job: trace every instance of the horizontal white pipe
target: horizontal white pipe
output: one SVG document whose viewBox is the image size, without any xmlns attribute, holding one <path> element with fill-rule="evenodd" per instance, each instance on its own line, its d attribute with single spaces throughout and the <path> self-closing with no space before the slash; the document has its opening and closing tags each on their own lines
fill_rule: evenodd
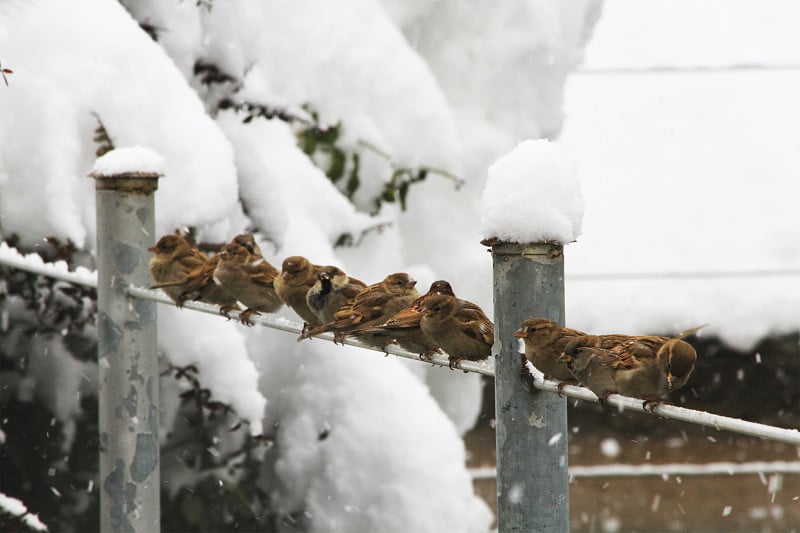
<svg viewBox="0 0 800 533">
<path fill-rule="evenodd" d="M 687 476 L 739 475 L 780 474 L 800 474 L 800 461 L 775 461 L 773 462 L 757 462 L 741 463 L 719 462 L 703 464 L 642 464 L 638 465 L 622 464 L 615 464 L 584 466 L 570 466 L 568 470 L 571 478 L 643 477 Z M 496 479 L 496 467 L 482 467 L 469 469 L 472 480 Z"/>
<path fill-rule="evenodd" d="M 281 317 L 273 317 L 266 315 L 250 317 L 251 322 L 267 327 L 297 334 L 302 334 L 302 324 L 287 320 Z M 394 346 L 387 346 L 385 351 L 362 343 L 355 337 L 345 337 L 344 344 L 350 345 L 420 361 L 418 354 L 411 353 Z M 492 360 L 478 362 L 466 361 L 459 362 L 459 368 L 465 371 L 478 373 L 493 377 L 495 372 Z M 135 287 L 130 287 L 127 292 L 132 296 L 168 304 L 174 303 L 160 291 L 146 289 Z M 185 308 L 216 315 L 220 314 L 218 306 L 199 302 L 188 301 L 183 304 Z M 428 362 L 435 365 L 444 366 L 449 366 L 449 358 L 445 355 L 437 354 Z M 333 333 L 327 332 L 312 337 L 331 341 L 333 340 Z M 230 316 L 237 316 L 239 312 L 233 311 Z"/>
<path fill-rule="evenodd" d="M 767 425 L 666 404 L 662 404 L 654 408 L 655 414 L 661 417 L 684 421 L 714 428 L 718 430 L 726 430 L 800 446 L 800 430 L 781 428 Z M 615 406 L 621 411 L 628 410 L 650 413 L 644 409 L 642 400 L 615 394 L 611 394 L 607 400 L 608 404 Z M 587 388 L 577 386 L 565 385 L 562 392 L 568 397 L 595 402 L 599 401 L 597 396 Z M 528 362 L 528 368 L 534 376 L 534 385 L 537 389 L 553 392 L 558 392 L 558 381 L 544 380 L 541 373 Z"/>
<path fill-rule="evenodd" d="M 785 429 L 666 404 L 655 407 L 655 414 L 662 417 L 758 437 L 794 445 L 800 445 L 800 432 L 796 429 Z M 81 268 L 78 272 L 67 272 L 65 263 L 57 264 L 45 263 L 36 255 L 23 256 L 4 243 L 0 243 L 0 264 L 86 286 L 96 287 L 96 274 Z M 302 332 L 302 325 L 285 319 L 261 315 L 252 318 L 253 322 L 263 326 L 298 334 Z M 490 358 L 484 362 L 463 361 L 459 363 L 458 369 L 494 377 L 494 360 Z M 628 409 L 645 413 L 641 400 L 613 394 L 608 399 L 608 403 L 622 410 Z M 130 287 L 127 292 L 132 296 L 172 305 L 172 301 L 160 291 Z M 565 395 L 572 398 L 594 402 L 598 401 L 596 395 L 584 387 L 567 385 L 562 389 Z M 557 393 L 558 381 L 544 380 L 542 374 L 529 363 L 528 367 L 534 375 L 533 385 L 538 389 Z M 218 306 L 197 302 L 185 302 L 185 308 L 217 315 Z M 387 346 L 386 353 L 419 361 L 418 355 L 401 349 L 396 346 Z M 449 361 L 446 355 L 433 356 L 429 362 L 434 365 L 449 366 Z M 384 353 L 380 349 L 364 345 L 355 338 L 346 338 L 344 343 Z M 332 341 L 333 336 L 330 332 L 315 337 Z"/>
</svg>

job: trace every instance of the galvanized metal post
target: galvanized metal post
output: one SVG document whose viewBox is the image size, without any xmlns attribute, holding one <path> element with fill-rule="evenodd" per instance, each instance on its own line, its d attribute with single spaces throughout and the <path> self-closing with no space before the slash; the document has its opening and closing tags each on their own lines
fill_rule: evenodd
<svg viewBox="0 0 800 533">
<path fill-rule="evenodd" d="M 549 392 L 543 392 L 533 388 L 520 376 L 521 362 L 517 338 L 512 334 L 526 318 L 542 317 L 564 324 L 563 246 L 548 244 L 493 243 L 495 341 L 494 350 L 496 357 L 495 378 L 498 522 L 500 532 L 520 531 L 531 532 L 553 531 L 560 532 L 569 530 L 569 506 L 567 466 L 567 400 Z"/>
<path fill-rule="evenodd" d="M 154 205 L 153 192 L 157 188 L 158 173 L 135 173 L 100 175 L 93 173 L 96 183 L 98 302 L 98 328 L 100 467 L 100 527 L 103 532 L 151 532 L 160 530 L 160 489 L 158 419 L 159 397 L 159 372 L 156 339 L 156 302 L 131 298 L 125 292 L 129 285 L 147 286 L 150 282 L 148 263 L 150 255 L 146 249 L 154 243 Z"/>
</svg>

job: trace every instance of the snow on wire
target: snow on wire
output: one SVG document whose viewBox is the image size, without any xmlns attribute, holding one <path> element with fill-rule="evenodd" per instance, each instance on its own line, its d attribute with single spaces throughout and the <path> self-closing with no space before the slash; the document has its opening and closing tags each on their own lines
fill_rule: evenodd
<svg viewBox="0 0 800 533">
<path fill-rule="evenodd" d="M 661 417 L 677 420 L 794 445 L 800 445 L 800 430 L 781 428 L 672 405 L 662 404 L 654 409 L 655 414 Z M 65 262 L 46 263 L 36 254 L 23 255 L 4 243 L 0 243 L 0 264 L 75 284 L 97 288 L 96 273 L 80 268 L 74 272 L 69 271 Z M 301 324 L 279 317 L 257 316 L 250 320 L 262 326 L 298 334 L 303 330 Z M 353 338 L 346 338 L 343 343 L 422 362 L 417 354 L 411 353 L 394 346 L 387 346 L 385 350 L 368 346 Z M 462 361 L 456 366 L 461 370 L 494 377 L 494 362 L 491 358 L 486 361 Z M 132 297 L 173 305 L 172 301 L 162 292 L 138 287 L 129 287 L 126 292 Z M 608 403 L 622 410 L 644 411 L 641 400 L 613 394 L 608 397 Z M 597 403 L 597 396 L 584 387 L 566 385 L 562 391 L 567 397 Z M 540 390 L 557 393 L 558 382 L 544 379 L 542 374 L 528 363 L 533 375 L 533 386 Z M 216 315 L 220 314 L 217 306 L 198 302 L 185 302 L 184 308 Z M 440 354 L 425 362 L 444 367 L 450 365 L 447 356 Z M 332 333 L 325 333 L 313 338 L 333 340 Z"/>
</svg>

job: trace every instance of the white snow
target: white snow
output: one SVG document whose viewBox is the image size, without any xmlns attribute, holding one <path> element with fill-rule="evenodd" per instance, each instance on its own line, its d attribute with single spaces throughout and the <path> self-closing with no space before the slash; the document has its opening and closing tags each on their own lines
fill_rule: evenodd
<svg viewBox="0 0 800 533">
<path fill-rule="evenodd" d="M 793 71 L 669 76 L 574 76 L 564 94 L 566 75 L 580 62 L 601 2 L 594 0 L 507 3 L 347 0 L 336 4 L 253 0 L 216 1 L 210 11 L 191 2 L 122 1 L 138 20 L 155 26 L 159 41 L 154 44 L 118 2 L 88 0 L 73 5 L 43 0 L 36 3 L 10 2 L 0 8 L 0 60 L 15 72 L 0 98 L 0 227 L 3 238 L 18 233 L 26 250 L 52 234 L 94 248 L 94 185 L 86 176 L 94 164 L 96 113 L 118 148 L 145 146 L 163 156 L 163 174 L 156 197 L 158 233 L 194 225 L 202 240 L 224 241 L 253 224 L 259 227 L 262 250 L 276 266 L 288 255 L 304 254 L 317 263 L 334 263 L 370 284 L 399 269 L 414 272 L 424 290 L 433 279 L 450 279 L 458 295 L 491 310 L 491 261 L 479 241 L 490 233 L 502 239 L 573 242 L 566 250 L 567 324 L 593 332 L 663 333 L 710 322 L 705 332 L 745 349 L 766 335 L 799 329 L 800 287 L 796 277 L 623 279 L 611 282 L 586 277 L 600 273 L 800 269 L 800 229 L 796 214 L 800 77 Z M 216 318 L 159 306 L 159 344 L 173 364 L 198 364 L 200 381 L 251 423 L 251 432 L 277 433 L 276 465 L 262 480 L 285 512 L 305 510 L 344 531 L 380 525 L 382 530 L 487 530 L 491 521 L 465 474 L 461 433 L 471 425 L 480 404 L 480 379 L 312 340 L 299 343 L 285 333 L 238 327 Z M 744 15 L 715 1 L 699 7 L 682 0 L 669 3 L 619 0 L 606 3 L 586 68 L 679 63 L 798 62 L 800 51 L 787 0 L 767 0 L 768 8 Z M 191 75 L 197 59 L 216 64 L 243 84 L 235 97 L 297 112 L 308 103 L 326 125 L 341 122 L 341 147 L 361 154 L 361 185 L 351 205 L 294 144 L 295 126 L 222 112 L 212 118 L 206 111 L 214 93 Z M 386 204 L 377 219 L 366 214 L 369 201 L 395 168 L 435 167 L 467 180 L 460 190 L 434 172 L 409 190 L 407 212 Z M 369 234 L 358 248 L 333 248 L 333 242 L 342 232 L 356 233 L 381 221 L 392 226 Z M 498 162 L 521 139 L 555 138 L 564 125 L 559 143 L 533 139 Z M 0 256 L 33 263 L 0 244 Z M 75 388 L 74 373 L 66 372 L 58 387 Z M 174 490 L 186 479 L 172 469 L 168 475 Z M 713 40 L 714 27 L 725 28 L 727 39 Z M 71 417 L 75 406 L 67 401 L 59 416 Z M 678 24 L 662 23 L 682 9 Z M 363 146 L 365 142 L 388 154 L 388 159 Z M 632 31 L 641 33 L 636 47 L 630 47 Z M 703 40 L 683 39 L 685 29 Z M 286 308 L 278 316 L 297 321 Z"/>
<path fill-rule="evenodd" d="M 269 405 L 265 427 L 274 429 L 275 447 L 281 454 L 274 466 L 264 465 L 268 477 L 275 476 L 279 482 L 270 493 L 280 513 L 290 513 L 305 509 L 310 515 L 313 531 L 486 531 L 492 519 L 486 505 L 473 495 L 469 476 L 464 468 L 464 445 L 452 423 L 436 404 L 429 391 L 396 357 L 385 358 L 348 346 L 331 348 L 330 344 L 314 340 L 297 343 L 293 338 L 271 330 L 256 330 L 248 340 L 262 367 L 272 369 L 262 374 L 262 389 L 268 392 Z M 280 364 L 287 360 L 295 361 L 293 365 Z"/>
<path fill-rule="evenodd" d="M 18 233 L 26 245 L 47 235 L 74 241 L 79 246 L 94 247 L 94 182 L 87 176 L 93 165 L 96 146 L 92 140 L 99 117 L 116 147 L 146 146 L 164 156 L 164 177 L 160 181 L 156 204 L 158 232 L 164 233 L 189 224 L 215 230 L 229 238 L 232 223 L 216 224 L 241 217 L 231 145 L 203 109 L 203 104 L 167 55 L 142 30 L 119 3 L 100 0 L 88 0 L 72 7 L 57 1 L 49 0 L 32 3 L 6 3 L 0 11 L 0 46 L 3 64 L 15 70 L 14 81 L 4 88 L 0 104 L 3 126 L 0 130 L 0 210 L 4 234 Z"/>
<path fill-rule="evenodd" d="M 600 446 L 600 450 L 602 454 L 606 457 L 611 458 L 615 458 L 619 456 L 621 452 L 621 447 L 619 443 L 616 439 L 612 438 L 606 438 L 601 441 Z"/>
<path fill-rule="evenodd" d="M 564 244 L 574 241 L 581 232 L 583 205 L 576 166 L 556 143 L 541 139 L 524 141 L 489 167 L 486 187 L 484 191 L 481 230 L 484 239 L 495 238 L 503 242 L 532 243 L 554 242 Z"/>
<path fill-rule="evenodd" d="M 164 159 L 161 155 L 150 149 L 142 146 L 133 146 L 113 149 L 97 159 L 92 168 L 92 175 L 109 176 L 128 173 L 147 173 L 163 175 L 164 171 Z"/>
<path fill-rule="evenodd" d="M 225 321 L 210 315 L 177 309 L 170 306 L 160 306 L 158 313 L 159 332 L 167 332 L 159 335 L 159 344 L 164 349 L 172 364 L 181 367 L 193 364 L 198 368 L 200 382 L 211 391 L 213 400 L 229 404 L 241 418 L 249 422 L 250 433 L 257 436 L 263 433 L 262 419 L 267 401 L 257 387 L 258 373 L 245 348 L 245 339 L 241 332 Z"/>
<path fill-rule="evenodd" d="M 42 257 L 36 253 L 22 254 L 15 248 L 10 247 L 6 242 L 0 242 L 0 259 L 6 264 L 10 266 L 17 266 L 26 270 L 86 286 L 96 287 L 97 283 L 96 271 L 91 271 L 83 267 L 77 267 L 75 271 L 69 271 L 66 261 L 47 262 L 43 261 Z"/>
<path fill-rule="evenodd" d="M 48 530 L 47 526 L 40 521 L 37 515 L 27 514 L 27 508 L 23 502 L 15 498 L 0 493 L 0 511 L 3 511 L 18 517 L 24 515 L 22 519 L 29 528 L 39 531 L 46 531 Z"/>
<path fill-rule="evenodd" d="M 733 347 L 748 351 L 763 337 L 800 330 L 800 224 L 794 200 L 800 193 L 797 171 L 800 166 L 800 100 L 800 73 L 793 70 L 704 73 L 597 74 L 573 76 L 567 86 L 566 105 L 568 115 L 561 142 L 580 163 L 586 210 L 582 234 L 577 244 L 565 248 L 567 325 L 589 332 L 668 333 L 709 322 L 702 335 L 716 335 Z M 717 2 L 704 3 L 612 2 L 597 27 L 597 40 L 588 45 L 586 68 L 669 64 L 718 65 L 746 62 L 756 63 L 800 62 L 800 35 L 786 33 L 786 23 L 799 6 L 770 1 L 773 10 L 752 2 L 737 3 L 735 8 L 720 10 Z M 727 27 L 744 12 L 751 22 L 737 26 L 736 38 L 722 30 L 699 43 L 689 35 L 708 32 L 712 5 L 714 24 Z M 747 42 L 747 50 L 765 49 L 755 57 L 741 51 L 741 32 L 754 32 L 766 20 L 775 32 Z M 678 26 L 662 23 L 671 10 L 696 13 L 691 17 L 682 17 L 681 38 L 669 35 Z M 623 26 L 637 32 L 645 26 L 654 30 L 642 47 L 629 47 L 631 33 L 619 31 Z M 613 273 L 624 274 L 606 281 L 588 276 Z M 625 47 L 639 59 L 620 54 Z M 688 44 L 693 52 L 684 54 L 681 43 Z M 637 278 L 627 274 L 649 274 L 651 278 Z M 639 55 L 641 48 L 652 49 L 648 55 Z M 730 46 L 716 47 L 717 38 Z M 783 271 L 795 273 L 791 275 L 769 274 Z"/>
<path fill-rule="evenodd" d="M 18 516 L 23 514 L 27 511 L 27 507 L 19 500 L 15 498 L 7 496 L 7 495 L 0 493 L 0 508 L 9 513 L 15 516 Z"/>
<path fill-rule="evenodd" d="M 585 68 L 654 67 L 744 65 L 785 65 L 798 64 L 800 57 L 795 21 L 800 19 L 800 5 L 794 0 L 760 0 L 756 1 L 706 0 L 699 2 L 692 0 L 613 0 L 604 3 L 601 17 L 586 53 Z"/>
</svg>

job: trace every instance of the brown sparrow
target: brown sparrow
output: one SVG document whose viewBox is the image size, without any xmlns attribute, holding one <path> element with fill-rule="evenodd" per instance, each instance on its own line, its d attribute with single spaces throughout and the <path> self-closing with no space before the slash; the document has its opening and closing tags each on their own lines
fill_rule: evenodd
<svg viewBox="0 0 800 533">
<path fill-rule="evenodd" d="M 443 294 L 454 296 L 451 285 L 447 281 L 439 280 L 432 283 L 428 293 L 418 298 L 409 306 L 395 314 L 382 324 L 366 329 L 363 333 L 376 334 L 382 334 L 392 339 L 404 349 L 410 352 L 419 354 L 421 359 L 428 359 L 435 353 L 441 351 L 438 343 L 424 334 L 420 327 L 420 321 L 422 317 L 422 304 L 433 296 Z"/>
<path fill-rule="evenodd" d="M 245 325 L 251 325 L 250 316 L 264 312 L 270 313 L 275 312 L 281 307 L 282 303 L 277 296 L 273 286 L 273 282 L 278 273 L 277 269 L 259 255 L 250 252 L 242 245 L 233 242 L 224 246 L 219 255 L 219 260 L 213 274 L 213 280 L 235 299 L 247 306 L 246 310 L 240 313 L 239 318 L 240 322 Z"/>
<path fill-rule="evenodd" d="M 567 343 L 574 337 L 587 335 L 580 331 L 561 326 L 550 320 L 542 318 L 531 318 L 524 321 L 519 329 L 514 332 L 514 336 L 523 340 L 525 347 L 525 358 L 533 364 L 537 369 L 543 373 L 546 379 L 556 379 L 560 381 L 559 388 L 559 394 L 564 385 L 578 383 L 569 370 L 564 362 L 559 360 Z"/>
<path fill-rule="evenodd" d="M 228 317 L 230 311 L 240 309 L 235 298 L 224 288 L 214 280 L 214 274 L 221 258 L 221 254 L 216 254 L 193 269 L 181 280 L 158 283 L 150 288 L 161 288 L 165 290 L 177 290 L 177 296 L 173 299 L 179 308 L 187 300 L 197 300 L 213 304 L 220 305 L 220 314 Z M 246 233 L 235 236 L 231 243 L 242 246 L 252 253 L 261 252 L 252 234 Z"/>
<path fill-rule="evenodd" d="M 651 336 L 603 335 L 588 335 L 574 338 L 566 344 L 562 358 L 572 374 L 585 386 L 594 392 L 603 405 L 610 394 L 614 393 L 644 399 L 643 407 L 653 409 L 662 403 L 665 395 L 683 386 L 693 371 L 697 356 L 695 349 L 682 339 L 705 326 L 701 326 L 686 331 L 674 337 Z"/>
<path fill-rule="evenodd" d="M 303 331 L 310 325 L 319 325 L 323 323 L 309 307 L 306 298 L 307 293 L 314 285 L 323 267 L 311 263 L 303 256 L 291 256 L 283 260 L 281 273 L 275 278 L 274 285 L 276 293 L 282 302 L 294 310 L 297 315 L 305 322 Z"/>
<path fill-rule="evenodd" d="M 321 268 L 316 281 L 306 294 L 306 302 L 309 308 L 323 325 L 334 320 L 335 313 L 342 307 L 352 301 L 354 297 L 366 287 L 365 283 L 349 276 L 336 266 L 329 265 Z"/>
<path fill-rule="evenodd" d="M 412 279 L 405 273 L 395 273 L 388 276 L 382 281 L 367 287 L 357 294 L 353 300 L 335 313 L 334 320 L 322 326 L 313 328 L 299 338 L 306 338 L 327 331 L 334 331 L 334 341 L 341 342 L 349 334 L 358 334 L 365 343 L 383 348 L 393 340 L 389 337 L 380 333 L 368 333 L 366 330 L 373 326 L 381 324 L 402 309 L 410 305 L 419 295 L 415 288 L 416 281 Z"/>
<path fill-rule="evenodd" d="M 435 341 L 449 356 L 451 369 L 464 359 L 475 361 L 489 358 L 494 340 L 494 328 L 492 323 L 481 309 L 476 305 L 470 302 L 462 301 L 451 295 L 436 295 L 426 300 L 422 306 L 422 316 L 420 322 L 420 326 L 423 333 Z"/>
<path fill-rule="evenodd" d="M 183 237 L 177 234 L 168 234 L 161 237 L 156 244 L 147 250 L 155 254 L 149 261 L 149 269 L 155 284 L 152 288 L 161 288 L 171 299 L 177 303 L 183 289 L 180 285 L 192 271 L 203 265 L 207 261 L 207 256 L 193 246 Z M 174 285 L 159 287 L 160 285 L 174 283 Z"/>
</svg>

